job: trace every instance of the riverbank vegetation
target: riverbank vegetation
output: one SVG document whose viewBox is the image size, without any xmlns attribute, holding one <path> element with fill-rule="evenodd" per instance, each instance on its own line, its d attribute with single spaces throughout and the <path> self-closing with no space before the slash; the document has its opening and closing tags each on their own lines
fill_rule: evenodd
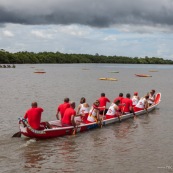
<svg viewBox="0 0 173 173">
<path fill-rule="evenodd" d="M 95 55 L 83 54 L 66 54 L 58 52 L 55 53 L 51 52 L 41 52 L 37 53 L 31 52 L 22 52 L 12 53 L 2 50 L 0 52 L 0 64 L 27 64 L 44 63 L 114 63 L 133 64 L 173 64 L 173 61 L 171 60 L 155 57 L 147 57 L 147 56 L 143 58 L 141 57 L 137 57 L 131 58 L 133 57 L 117 56 L 109 56 L 99 55 L 97 52 Z"/>
</svg>

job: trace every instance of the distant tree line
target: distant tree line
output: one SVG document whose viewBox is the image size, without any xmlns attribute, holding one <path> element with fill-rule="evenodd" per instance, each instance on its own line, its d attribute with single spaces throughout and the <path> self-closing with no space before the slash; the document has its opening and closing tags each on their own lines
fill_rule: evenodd
<svg viewBox="0 0 173 173">
<path fill-rule="evenodd" d="M 24 52 L 10 53 L 1 49 L 0 52 L 0 64 L 27 64 L 46 63 L 114 63 L 133 64 L 173 64 L 173 61 L 171 60 L 155 57 L 150 57 L 146 56 L 145 58 L 137 57 L 131 58 L 133 57 L 117 56 L 109 56 L 99 55 L 97 52 L 95 55 L 83 54 L 66 54 L 58 52 L 55 53 L 51 52 L 42 52 L 38 53 L 30 52 Z"/>
</svg>

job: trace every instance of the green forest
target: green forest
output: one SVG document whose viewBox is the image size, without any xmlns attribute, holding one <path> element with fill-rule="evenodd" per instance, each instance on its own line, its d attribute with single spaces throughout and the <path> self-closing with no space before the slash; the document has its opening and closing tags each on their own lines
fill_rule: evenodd
<svg viewBox="0 0 173 173">
<path fill-rule="evenodd" d="M 133 57 L 117 56 L 111 56 L 99 55 L 97 52 L 95 55 L 83 54 L 66 54 L 58 52 L 55 53 L 51 52 L 41 52 L 37 53 L 31 52 L 22 52 L 12 53 L 2 50 L 0 52 L 0 64 L 27 64 L 46 63 L 95 63 L 114 63 L 133 64 L 173 64 L 172 60 L 165 59 L 157 57 L 147 57 L 149 56 L 143 57 L 137 57 L 131 58 Z"/>
</svg>

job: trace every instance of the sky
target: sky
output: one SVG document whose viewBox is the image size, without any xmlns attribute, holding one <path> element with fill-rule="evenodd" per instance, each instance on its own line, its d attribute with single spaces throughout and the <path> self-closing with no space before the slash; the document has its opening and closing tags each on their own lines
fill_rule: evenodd
<svg viewBox="0 0 173 173">
<path fill-rule="evenodd" d="M 173 0 L 0 0 L 0 48 L 10 52 L 28 51 L 29 52 L 56 52 L 67 53 L 88 54 L 95 55 L 96 53 L 100 55 L 112 56 L 145 57 L 156 57 L 173 60 Z"/>
</svg>

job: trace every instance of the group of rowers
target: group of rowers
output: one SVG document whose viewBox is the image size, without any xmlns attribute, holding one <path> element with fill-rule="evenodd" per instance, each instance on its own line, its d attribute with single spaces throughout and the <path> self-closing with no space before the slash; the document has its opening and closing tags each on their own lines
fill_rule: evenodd
<svg viewBox="0 0 173 173">
<path fill-rule="evenodd" d="M 134 94 L 131 99 L 131 97 L 130 93 L 127 93 L 125 98 L 123 97 L 123 93 L 119 93 L 119 97 L 115 98 L 113 102 L 107 110 L 105 105 L 111 101 L 105 96 L 105 93 L 101 93 L 101 97 L 93 103 L 93 104 L 90 109 L 88 102 L 86 104 L 86 100 L 83 96 L 80 100 L 80 103 L 77 109 L 77 111 L 75 111 L 75 102 L 73 102 L 69 103 L 69 98 L 65 98 L 63 103 L 58 106 L 56 117 L 61 121 L 63 127 L 64 126 L 70 126 L 75 124 L 86 123 L 96 122 L 101 121 L 104 119 L 109 119 L 115 117 L 119 117 L 124 114 L 132 113 L 135 114 L 135 112 L 146 109 L 154 103 L 155 97 L 155 90 L 151 90 L 150 92 L 143 97 L 140 98 L 138 95 L 138 92 L 134 92 Z"/>
<path fill-rule="evenodd" d="M 102 122 L 104 118 L 105 119 L 109 119 L 111 118 L 118 117 L 120 120 L 120 116 L 124 114 L 133 113 L 135 116 L 135 112 L 145 109 L 147 112 L 147 108 L 153 104 L 154 104 L 155 98 L 155 90 L 151 90 L 150 92 L 145 95 L 145 96 L 140 98 L 138 95 L 138 92 L 134 92 L 134 95 L 131 97 L 130 93 L 126 93 L 126 97 L 123 97 L 123 93 L 119 93 L 119 96 L 116 98 L 114 100 L 111 104 L 107 110 L 106 105 L 106 104 L 111 102 L 110 101 L 105 95 L 105 93 L 101 93 L 101 97 L 94 102 L 91 107 L 91 109 L 89 105 L 84 97 L 81 98 L 79 106 L 77 108 L 77 112 L 75 109 L 76 105 L 74 101 L 70 102 L 70 98 L 65 98 L 63 103 L 58 106 L 56 115 L 57 119 L 61 122 L 61 126 L 64 127 L 70 126 L 74 126 L 74 127 L 82 123 Z M 37 102 L 33 102 L 31 105 L 32 107 L 26 113 L 24 117 L 26 119 L 27 119 L 31 127 L 37 130 L 42 130 L 46 127 L 47 128 L 52 128 L 50 124 L 47 122 L 42 123 L 41 120 L 41 113 L 43 112 L 43 108 L 37 107 Z"/>
</svg>

